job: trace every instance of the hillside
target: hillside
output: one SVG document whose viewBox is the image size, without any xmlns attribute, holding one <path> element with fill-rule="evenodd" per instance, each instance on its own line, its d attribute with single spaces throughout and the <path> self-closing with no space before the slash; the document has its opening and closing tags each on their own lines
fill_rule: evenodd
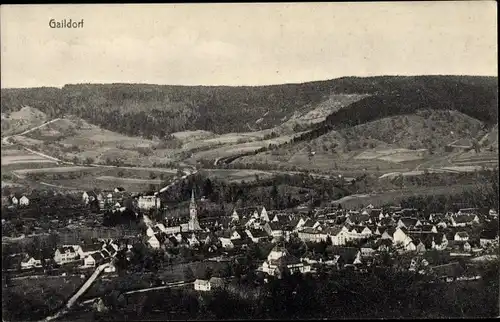
<svg viewBox="0 0 500 322">
<path fill-rule="evenodd" d="M 343 127 L 336 130 L 329 130 L 317 137 L 308 138 L 268 151 L 251 156 L 246 156 L 238 159 L 235 164 L 240 166 L 254 164 L 270 164 L 276 166 L 284 166 L 328 170 L 370 169 L 389 170 L 409 170 L 414 168 L 422 162 L 441 158 L 445 161 L 443 165 L 450 165 L 452 154 L 446 152 L 446 146 L 453 142 L 462 141 L 468 142 L 471 147 L 473 141 L 479 142 L 482 137 L 481 152 L 464 152 L 459 156 L 468 160 L 479 159 L 489 160 L 493 158 L 498 162 L 497 149 L 490 152 L 491 142 L 487 139 L 497 140 L 497 126 L 491 128 L 485 123 L 459 112 L 450 110 L 439 110 L 421 109 L 412 114 L 391 116 L 351 127 Z"/>
<path fill-rule="evenodd" d="M 235 132 L 258 131 L 277 127 L 290 120 L 299 118 L 307 121 L 301 127 L 320 122 L 318 126 L 347 127 L 397 115 L 412 114 L 421 109 L 432 109 L 455 110 L 489 124 L 495 124 L 497 119 L 498 82 L 496 77 L 443 76 L 393 77 L 391 76 L 362 78 L 346 77 L 332 80 L 293 84 L 248 87 L 206 86 L 182 86 L 127 84 L 91 84 L 67 85 L 62 88 L 1 89 L 2 113 L 16 111 L 23 105 L 33 106 L 45 113 L 51 118 L 65 114 L 73 114 L 103 128 L 131 136 L 162 137 L 169 133 L 202 130 L 218 134 Z"/>
<path fill-rule="evenodd" d="M 47 115 L 39 110 L 35 108 L 28 106 L 24 106 L 19 110 L 13 111 L 10 113 L 5 113 L 2 107 L 1 130 L 2 136 L 6 136 L 22 132 L 31 128 L 39 125 L 46 121 L 47 121 Z"/>
</svg>

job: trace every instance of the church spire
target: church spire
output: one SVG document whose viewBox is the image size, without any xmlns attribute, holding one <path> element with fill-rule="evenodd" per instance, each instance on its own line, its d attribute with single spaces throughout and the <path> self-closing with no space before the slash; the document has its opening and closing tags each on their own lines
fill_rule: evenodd
<svg viewBox="0 0 500 322">
<path fill-rule="evenodd" d="M 191 198 L 190 204 L 191 208 L 195 207 L 195 200 L 194 189 L 192 189 Z"/>
</svg>

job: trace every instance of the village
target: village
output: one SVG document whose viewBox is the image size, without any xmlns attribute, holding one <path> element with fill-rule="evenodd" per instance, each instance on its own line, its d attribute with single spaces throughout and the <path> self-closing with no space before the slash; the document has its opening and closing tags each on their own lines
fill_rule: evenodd
<svg viewBox="0 0 500 322">
<path fill-rule="evenodd" d="M 498 248 L 498 214 L 496 210 L 471 208 L 461 209 L 457 212 L 423 214 L 416 209 L 403 209 L 394 205 L 382 210 L 369 205 L 361 209 L 343 209 L 339 207 L 284 210 L 269 210 L 262 206 L 233 209 L 228 215 L 215 218 L 199 218 L 196 196 L 192 191 L 188 217 L 172 219 L 167 215 L 161 220 L 151 219 L 149 214 L 162 208 L 160 198 L 154 194 L 131 197 L 120 187 L 109 193 L 84 192 L 81 196 L 80 206 L 110 211 L 118 216 L 131 211 L 143 224 L 140 232 L 126 237 L 96 238 L 78 243 L 59 243 L 52 254 L 35 249 L 30 253 L 12 254 L 3 269 L 26 276 L 30 274 L 48 273 L 53 269 L 68 267 L 87 273 L 103 263 L 110 263 L 103 272 L 111 274 L 132 264 L 138 248 L 154 253 L 161 253 L 160 260 L 171 264 L 182 256 L 184 261 L 195 260 L 222 262 L 233 262 L 253 249 L 260 247 L 265 253 L 252 259 L 255 271 L 265 277 L 279 277 L 286 272 L 291 273 L 313 274 L 320 269 L 351 270 L 365 273 L 371 267 L 387 264 L 387 257 L 406 256 L 409 260 L 404 269 L 421 273 L 433 272 L 446 281 L 480 278 L 480 274 L 471 268 L 474 262 L 485 261 L 494 257 Z M 196 276 L 193 286 L 196 291 L 209 291 L 221 283 L 221 277 L 230 278 L 230 272 L 224 276 Z M 13 195 L 3 199 L 10 211 L 34 206 L 28 195 Z M 2 217 L 2 228 L 9 223 Z"/>
</svg>

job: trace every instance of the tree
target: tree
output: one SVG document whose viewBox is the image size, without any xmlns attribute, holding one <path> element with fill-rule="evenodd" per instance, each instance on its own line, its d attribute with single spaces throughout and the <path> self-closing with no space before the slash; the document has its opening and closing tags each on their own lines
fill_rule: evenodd
<svg viewBox="0 0 500 322">
<path fill-rule="evenodd" d="M 214 191 L 213 190 L 213 186 L 212 181 L 208 178 L 206 178 L 203 187 L 203 193 L 207 198 L 211 199 L 211 197 Z"/>
<path fill-rule="evenodd" d="M 184 270 L 184 281 L 190 281 L 194 279 L 195 277 L 194 273 L 191 267 L 190 268 L 187 264 Z"/>
<path fill-rule="evenodd" d="M 276 185 L 274 184 L 273 184 L 270 195 L 271 197 L 272 203 L 274 206 L 274 208 L 278 208 L 280 204 L 279 199 L 278 201 L 279 195 L 278 190 Z"/>
</svg>

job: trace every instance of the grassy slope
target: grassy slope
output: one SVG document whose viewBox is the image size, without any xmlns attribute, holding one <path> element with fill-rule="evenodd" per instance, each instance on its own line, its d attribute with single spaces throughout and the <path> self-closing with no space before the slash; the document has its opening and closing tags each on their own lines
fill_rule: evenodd
<svg viewBox="0 0 500 322">
<path fill-rule="evenodd" d="M 312 140 L 294 143 L 275 150 L 241 158 L 235 163 L 262 163 L 262 162 L 291 164 L 300 167 L 317 167 L 323 169 L 335 169 L 335 163 L 338 168 L 347 167 L 365 167 L 365 164 L 372 168 L 390 169 L 401 168 L 399 169 L 411 168 L 416 166 L 410 162 L 402 163 L 387 162 L 381 159 L 368 161 L 358 159 L 361 154 L 370 151 L 390 150 L 399 148 L 412 149 L 427 149 L 437 153 L 433 156 L 428 155 L 423 157 L 425 159 L 444 154 L 443 150 L 446 145 L 458 139 L 465 139 L 470 142 L 475 138 L 482 137 L 485 132 L 482 128 L 485 123 L 456 111 L 442 110 L 420 110 L 413 114 L 394 116 L 376 120 L 348 128 L 342 128 L 337 131 L 333 130 Z M 315 152 L 315 156 L 309 157 L 309 151 Z"/>
<path fill-rule="evenodd" d="M 47 121 L 47 115 L 39 110 L 28 106 L 23 106 L 20 110 L 12 111 L 12 113 L 6 114 L 2 113 L 1 128 L 1 132 L 2 136 L 6 136 L 11 135 L 22 132 L 31 128 L 39 125 L 46 121 Z"/>
</svg>

